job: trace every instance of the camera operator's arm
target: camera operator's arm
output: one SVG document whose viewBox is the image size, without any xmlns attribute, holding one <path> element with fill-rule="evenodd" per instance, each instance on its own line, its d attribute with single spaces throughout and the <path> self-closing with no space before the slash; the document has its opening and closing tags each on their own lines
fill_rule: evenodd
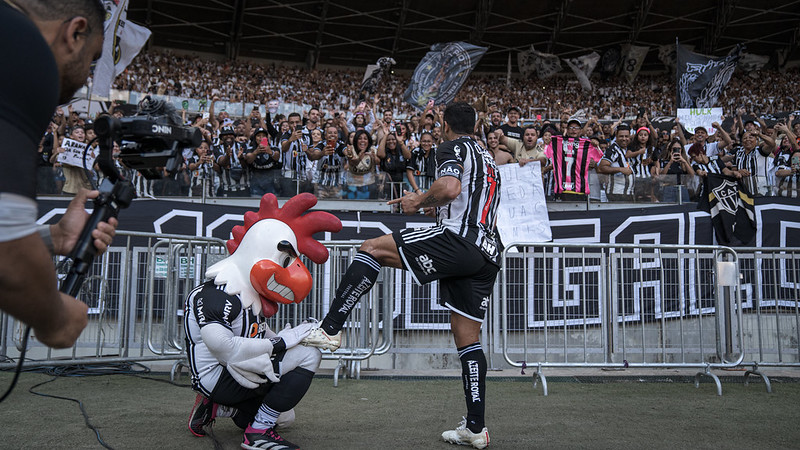
<svg viewBox="0 0 800 450">
<path fill-rule="evenodd" d="M 68 347 L 72 345 L 88 322 L 86 304 L 58 291 L 51 256 L 42 237 L 52 239 L 53 249 L 56 254 L 67 254 L 73 249 L 88 218 L 84 205 L 86 199 L 96 197 L 98 192 L 81 190 L 70 203 L 65 214 L 57 224 L 43 227 L 42 231 L 20 238 L 0 243 L 0 308 L 33 328 L 37 339 L 49 346 L 56 348 Z M 104 252 L 112 240 L 117 223 L 116 219 L 111 218 L 108 223 L 102 221 L 92 233 L 98 254 Z"/>
</svg>

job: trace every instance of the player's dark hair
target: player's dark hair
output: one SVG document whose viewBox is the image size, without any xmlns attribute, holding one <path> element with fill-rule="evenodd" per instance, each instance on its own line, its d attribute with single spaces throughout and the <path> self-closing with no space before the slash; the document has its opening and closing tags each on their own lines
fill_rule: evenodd
<svg viewBox="0 0 800 450">
<path fill-rule="evenodd" d="M 41 20 L 68 20 L 77 16 L 86 18 L 93 34 L 99 33 L 103 33 L 106 12 L 100 0 L 27 0 L 20 5 L 26 12 Z"/>
<path fill-rule="evenodd" d="M 471 134 L 474 132 L 475 120 L 475 111 L 473 107 L 464 102 L 456 102 L 447 106 L 444 112 L 443 119 L 456 134 Z"/>
</svg>

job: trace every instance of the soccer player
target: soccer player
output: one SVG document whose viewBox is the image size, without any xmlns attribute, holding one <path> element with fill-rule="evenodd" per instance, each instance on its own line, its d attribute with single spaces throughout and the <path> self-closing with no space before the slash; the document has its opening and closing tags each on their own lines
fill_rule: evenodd
<svg viewBox="0 0 800 450">
<path fill-rule="evenodd" d="M 444 133 L 447 141 L 436 149 L 436 178 L 428 191 L 422 194 L 405 191 L 403 198 L 392 200 L 388 204 L 399 204 L 407 215 L 422 209 L 428 214 L 436 213 L 437 225 L 433 227 L 406 229 L 365 241 L 342 279 L 330 308 L 320 327 L 313 330 L 303 344 L 334 351 L 341 345 L 341 330 L 347 317 L 361 296 L 373 286 L 382 266 L 409 270 L 418 285 L 440 280 L 441 294 L 440 303 L 451 311 L 451 327 L 461 362 L 467 415 L 456 429 L 446 431 L 441 435 L 446 442 L 483 448 L 489 444 L 489 436 L 484 421 L 487 362 L 479 340 L 481 327 L 499 267 L 498 258 L 501 249 L 495 226 L 499 197 L 500 178 L 493 157 L 471 137 L 475 123 L 475 110 L 466 103 L 458 102 L 448 106 L 444 113 Z"/>
</svg>

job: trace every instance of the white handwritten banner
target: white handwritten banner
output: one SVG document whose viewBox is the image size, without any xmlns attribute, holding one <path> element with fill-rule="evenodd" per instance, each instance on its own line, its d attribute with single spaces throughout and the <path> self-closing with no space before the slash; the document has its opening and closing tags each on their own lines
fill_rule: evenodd
<svg viewBox="0 0 800 450">
<path fill-rule="evenodd" d="M 522 242 L 527 243 L 548 242 L 552 240 L 552 235 L 544 193 L 540 162 L 534 161 L 521 167 L 517 164 L 506 164 L 498 167 L 501 177 L 501 197 L 498 214 L 498 229 L 503 243 Z"/>
<path fill-rule="evenodd" d="M 86 149 L 86 144 L 70 139 L 63 139 L 61 146 L 65 151 L 57 156 L 57 161 L 63 164 L 77 167 L 81 167 L 88 170 L 91 170 L 97 155 L 93 148 Z M 85 158 L 84 157 L 84 152 L 86 153 Z"/>
<path fill-rule="evenodd" d="M 723 108 L 677 108 L 677 116 L 685 129 L 693 134 L 696 127 L 704 127 L 709 135 L 715 134 L 716 130 L 710 125 L 715 122 L 722 123 Z"/>
</svg>

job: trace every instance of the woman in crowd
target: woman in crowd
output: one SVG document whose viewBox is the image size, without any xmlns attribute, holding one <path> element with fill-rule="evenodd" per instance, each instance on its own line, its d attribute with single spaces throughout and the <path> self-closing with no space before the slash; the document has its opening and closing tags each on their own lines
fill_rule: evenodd
<svg viewBox="0 0 800 450">
<path fill-rule="evenodd" d="M 205 187 L 205 195 L 209 197 L 213 197 L 215 192 L 214 185 L 214 172 L 219 172 L 219 167 L 216 162 L 214 157 L 210 154 L 208 143 L 204 141 L 194 150 L 194 154 L 187 160 L 187 166 L 190 173 L 190 183 L 189 196 L 202 196 Z"/>
<path fill-rule="evenodd" d="M 93 188 L 86 170 L 81 167 L 74 166 L 67 164 L 61 164 L 61 166 L 65 179 L 62 189 L 62 193 L 71 195 L 75 195 L 82 188 L 93 190 Z M 85 129 L 79 125 L 73 128 L 68 139 L 86 144 L 86 136 Z M 51 158 L 51 163 L 57 163 L 58 155 L 67 151 L 59 145 L 53 152 Z"/>
<path fill-rule="evenodd" d="M 379 142 L 377 151 L 377 155 L 380 160 L 380 169 L 385 175 L 387 182 L 391 182 L 391 199 L 402 197 L 402 192 L 404 185 L 406 161 L 411 158 L 411 154 L 404 142 L 398 139 L 395 130 L 391 130 L 389 125 L 384 124 L 382 136 Z"/>
<path fill-rule="evenodd" d="M 355 132 L 353 139 L 353 143 L 343 152 L 347 160 L 348 169 L 346 175 L 346 183 L 347 187 L 344 197 L 350 199 L 365 199 L 370 198 L 370 189 L 375 185 L 375 169 L 377 162 L 377 156 L 372 143 L 372 138 L 366 130 L 360 129 Z"/>
<path fill-rule="evenodd" d="M 434 140 L 433 135 L 426 131 L 421 134 L 419 146 L 411 151 L 411 157 L 407 162 L 406 169 L 408 180 L 413 192 L 427 190 L 434 181 L 436 165 Z"/>
<path fill-rule="evenodd" d="M 668 202 L 679 202 L 678 191 L 680 191 L 680 201 L 689 201 L 689 193 L 686 185 L 681 183 L 691 183 L 696 186 L 694 169 L 692 168 L 687 154 L 679 139 L 672 139 L 664 150 L 660 152 L 659 162 L 654 167 L 654 171 L 653 175 L 657 177 L 662 188 L 662 200 Z"/>
</svg>

